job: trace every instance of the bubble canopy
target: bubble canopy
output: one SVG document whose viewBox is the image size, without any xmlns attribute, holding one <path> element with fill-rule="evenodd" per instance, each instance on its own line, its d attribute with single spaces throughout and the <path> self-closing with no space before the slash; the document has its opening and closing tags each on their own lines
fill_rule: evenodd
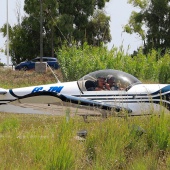
<svg viewBox="0 0 170 170">
<path fill-rule="evenodd" d="M 91 85 L 94 81 L 94 85 L 96 82 L 98 77 L 104 77 L 106 80 L 107 82 L 107 77 L 109 76 L 113 76 L 115 80 L 116 84 L 122 88 L 127 90 L 128 87 L 128 89 L 130 88 L 135 84 L 141 84 L 142 82 L 135 77 L 130 74 L 124 72 L 119 70 L 107 69 L 105 70 L 101 70 L 93 72 L 90 73 L 84 76 L 78 80 L 78 84 L 80 88 L 82 91 L 86 91 L 87 89 L 87 81 L 90 82 L 92 82 Z"/>
</svg>

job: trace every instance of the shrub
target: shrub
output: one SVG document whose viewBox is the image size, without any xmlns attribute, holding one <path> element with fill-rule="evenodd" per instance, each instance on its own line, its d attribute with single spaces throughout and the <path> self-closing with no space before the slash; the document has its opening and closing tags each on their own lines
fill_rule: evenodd
<svg viewBox="0 0 170 170">
<path fill-rule="evenodd" d="M 170 74 L 169 76 L 170 68 L 170 56 L 167 51 L 164 56 L 160 57 L 160 51 L 151 50 L 147 55 L 143 54 L 142 50 L 139 50 L 136 56 L 132 56 L 126 53 L 121 49 L 113 48 L 109 51 L 106 47 L 96 47 L 90 46 L 85 43 L 82 47 L 74 45 L 70 47 L 63 45 L 62 49 L 57 53 L 64 79 L 67 81 L 77 80 L 78 79 L 90 72 L 103 69 L 115 69 L 124 71 L 137 77 L 138 79 L 153 82 L 157 82 L 166 83 L 170 82 Z"/>
</svg>

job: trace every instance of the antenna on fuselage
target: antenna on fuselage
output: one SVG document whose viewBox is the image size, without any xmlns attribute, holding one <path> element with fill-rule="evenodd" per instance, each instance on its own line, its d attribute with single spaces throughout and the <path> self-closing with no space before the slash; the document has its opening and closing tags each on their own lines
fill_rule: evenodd
<svg viewBox="0 0 170 170">
<path fill-rule="evenodd" d="M 49 65 L 48 62 L 47 64 L 50 69 L 50 70 L 56 79 L 57 81 L 57 83 L 62 83 L 60 81 L 52 69 Z"/>
</svg>

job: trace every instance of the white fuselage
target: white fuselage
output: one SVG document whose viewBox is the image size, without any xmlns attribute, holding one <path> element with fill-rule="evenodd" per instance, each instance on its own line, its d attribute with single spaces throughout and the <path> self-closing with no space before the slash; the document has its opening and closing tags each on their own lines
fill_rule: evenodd
<svg viewBox="0 0 170 170">
<path fill-rule="evenodd" d="M 73 82 L 59 83 L 54 84 L 34 86 L 28 87 L 19 88 L 6 90 L 6 91 L 6 94 L 2 92 L 6 89 L 0 89 L 0 104 L 4 104 L 9 103 L 14 101 L 18 101 L 22 100 L 23 97 L 28 96 L 27 100 L 23 101 L 25 102 L 48 103 L 55 103 L 59 101 L 56 97 L 52 97 L 48 98 L 45 94 L 43 99 L 43 95 L 39 96 L 38 96 L 34 100 L 34 93 L 40 92 L 59 93 L 65 94 L 67 95 L 79 97 L 99 102 L 106 103 L 113 105 L 116 105 L 130 108 L 134 112 L 138 114 L 145 113 L 146 113 L 146 111 L 150 112 L 152 108 L 153 109 L 155 110 L 162 108 L 159 103 L 161 102 L 164 104 L 169 104 L 170 106 L 170 99 L 169 101 L 164 98 L 164 97 L 168 98 L 167 93 L 169 96 L 170 90 L 170 89 L 164 92 L 165 91 L 160 91 L 170 85 L 164 84 L 139 84 L 135 85 L 128 90 L 129 91 L 124 90 L 108 91 L 109 90 L 97 91 L 81 91 L 76 81 Z"/>
</svg>

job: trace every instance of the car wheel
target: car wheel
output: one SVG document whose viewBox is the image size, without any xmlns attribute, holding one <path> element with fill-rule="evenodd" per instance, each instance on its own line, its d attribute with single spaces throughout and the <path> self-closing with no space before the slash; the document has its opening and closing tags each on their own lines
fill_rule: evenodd
<svg viewBox="0 0 170 170">
<path fill-rule="evenodd" d="M 27 71 L 28 69 L 28 67 L 26 66 L 24 66 L 20 69 L 23 71 Z"/>
</svg>

